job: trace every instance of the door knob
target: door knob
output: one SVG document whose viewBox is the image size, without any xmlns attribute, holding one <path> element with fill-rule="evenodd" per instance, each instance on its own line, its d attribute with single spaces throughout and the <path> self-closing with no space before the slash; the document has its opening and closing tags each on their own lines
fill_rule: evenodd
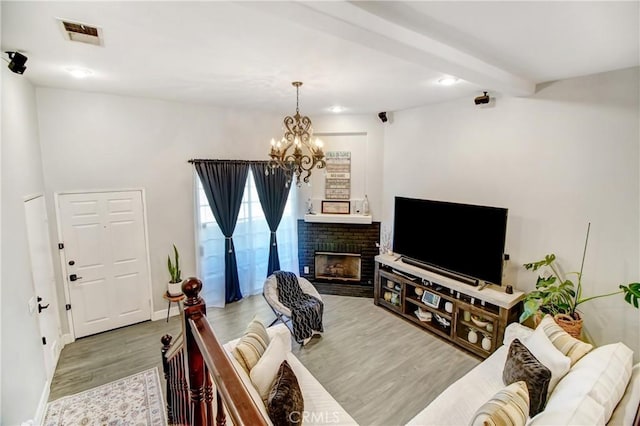
<svg viewBox="0 0 640 426">
<path fill-rule="evenodd" d="M 49 306 L 49 304 L 48 304 L 44 306 L 42 306 L 39 302 L 38 304 L 38 313 L 39 313 L 43 312 L 41 311 L 48 308 Z"/>
<path fill-rule="evenodd" d="M 81 277 L 79 277 L 75 274 L 71 274 L 69 277 L 70 281 L 73 281 L 71 282 L 78 280 L 83 278 Z"/>
</svg>

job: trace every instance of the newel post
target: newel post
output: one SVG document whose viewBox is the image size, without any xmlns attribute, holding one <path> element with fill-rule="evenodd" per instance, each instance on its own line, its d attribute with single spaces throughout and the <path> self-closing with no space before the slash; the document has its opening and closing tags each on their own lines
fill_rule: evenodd
<svg viewBox="0 0 640 426">
<path fill-rule="evenodd" d="M 189 382 L 191 401 L 191 419 L 192 425 L 207 425 L 207 409 L 205 401 L 205 392 L 204 390 L 206 369 L 202 355 L 193 334 L 189 321 L 191 319 L 195 319 L 204 316 L 206 312 L 205 302 L 199 295 L 202 288 L 202 282 L 198 279 L 194 277 L 190 277 L 182 283 L 182 290 L 186 297 L 184 304 L 185 336 L 185 345 L 187 354 L 189 373 Z"/>
<path fill-rule="evenodd" d="M 171 384 L 172 378 L 170 374 L 170 366 L 167 357 L 167 353 L 171 346 L 172 336 L 167 334 L 161 338 L 161 342 L 163 345 L 161 351 L 163 370 L 166 383 L 166 389 L 167 413 L 169 424 L 174 423 L 174 396 L 171 388 Z"/>
</svg>

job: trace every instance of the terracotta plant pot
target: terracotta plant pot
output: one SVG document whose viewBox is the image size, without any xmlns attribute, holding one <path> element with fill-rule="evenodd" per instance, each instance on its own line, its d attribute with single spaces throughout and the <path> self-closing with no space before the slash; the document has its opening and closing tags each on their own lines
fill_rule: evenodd
<svg viewBox="0 0 640 426">
<path fill-rule="evenodd" d="M 575 318 L 565 314 L 558 314 L 554 316 L 554 319 L 559 326 L 573 337 L 579 339 L 580 339 L 583 324 L 583 320 L 578 312 L 575 312 Z"/>
</svg>

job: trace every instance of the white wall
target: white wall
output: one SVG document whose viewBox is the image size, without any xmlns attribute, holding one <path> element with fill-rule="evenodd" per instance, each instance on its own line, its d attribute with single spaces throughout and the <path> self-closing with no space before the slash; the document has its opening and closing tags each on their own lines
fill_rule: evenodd
<svg viewBox="0 0 640 426">
<path fill-rule="evenodd" d="M 25 222 L 24 197 L 44 192 L 41 156 L 38 135 L 35 89 L 25 78 L 12 73 L 2 65 L 2 164 L 1 168 L 2 226 L 2 279 L 1 283 L 2 347 L 2 406 L 0 424 L 15 425 L 32 418 L 36 412 L 46 379 L 41 341 L 36 317 L 29 314 L 27 301 L 34 296 Z"/>
<path fill-rule="evenodd" d="M 384 140 L 384 218 L 387 223 L 392 223 L 394 195 L 506 207 L 509 211 L 506 250 L 512 258 L 508 276 L 519 290 L 532 290 L 536 275 L 523 270 L 522 263 L 540 259 L 546 253 L 555 252 L 566 270 L 579 270 L 587 223 L 593 223 L 584 271 L 584 295 L 593 295 L 617 290 L 619 284 L 640 280 L 639 249 L 640 188 L 639 167 L 639 68 L 630 69 L 539 85 L 536 95 L 528 98 L 500 98 L 488 108 L 477 107 L 470 98 L 397 112 L 391 125 L 387 127 Z M 622 340 L 640 354 L 640 314 L 617 296 L 580 305 L 586 315 L 585 328 L 597 344 Z"/>
<path fill-rule="evenodd" d="M 378 221 L 382 220 L 382 190 L 383 140 L 385 124 L 381 123 L 375 114 L 370 115 L 329 115 L 312 117 L 315 134 L 321 134 L 320 138 L 325 142 L 325 151 L 337 150 L 342 151 L 352 152 L 351 169 L 352 180 L 351 185 L 351 199 L 360 201 L 367 195 L 373 220 Z M 320 212 L 321 208 L 320 201 L 324 196 L 324 170 L 314 169 L 310 180 L 311 188 L 304 185 L 300 187 L 298 199 L 300 217 L 304 214 L 307 199 L 311 197 L 314 201 L 314 211 Z"/>
</svg>

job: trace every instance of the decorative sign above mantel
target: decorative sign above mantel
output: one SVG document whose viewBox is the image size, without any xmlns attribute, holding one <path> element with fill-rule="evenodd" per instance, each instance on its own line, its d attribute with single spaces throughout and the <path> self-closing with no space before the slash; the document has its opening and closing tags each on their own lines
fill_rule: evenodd
<svg viewBox="0 0 640 426">
<path fill-rule="evenodd" d="M 333 151 L 327 152 L 325 157 L 326 165 L 325 198 L 329 200 L 350 200 L 351 176 L 351 152 L 345 151 Z"/>
</svg>

